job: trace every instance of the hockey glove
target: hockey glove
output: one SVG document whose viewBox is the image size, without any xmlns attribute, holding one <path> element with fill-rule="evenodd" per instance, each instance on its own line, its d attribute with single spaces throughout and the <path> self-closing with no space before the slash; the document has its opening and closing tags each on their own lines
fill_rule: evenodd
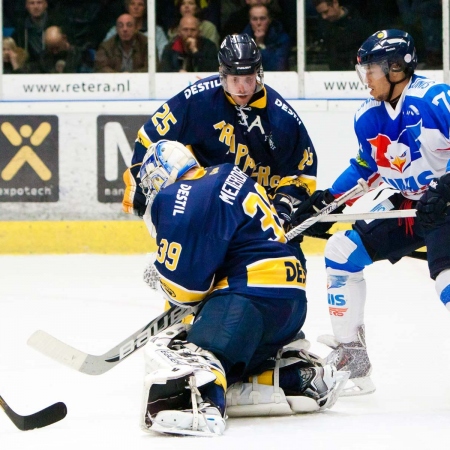
<svg viewBox="0 0 450 450">
<path fill-rule="evenodd" d="M 274 197 L 272 202 L 278 215 L 282 222 L 282 225 L 285 229 L 289 228 L 291 221 L 291 215 L 293 210 L 293 206 L 291 198 L 289 195 L 281 193 L 277 193 Z"/>
<path fill-rule="evenodd" d="M 135 164 L 129 168 L 124 172 L 123 179 L 126 187 L 122 203 L 122 210 L 127 213 L 136 215 L 140 217 L 144 216 L 146 209 L 146 198 L 140 186 L 140 182 L 139 173 L 141 164 Z"/>
<path fill-rule="evenodd" d="M 327 190 L 316 190 L 308 199 L 302 202 L 292 216 L 292 224 L 294 227 L 300 224 L 335 200 L 334 196 Z M 317 222 L 303 232 L 304 235 L 311 236 L 318 236 L 326 234 L 335 222 Z M 340 213 L 346 207 L 343 205 L 334 211 L 334 213 Z"/>
<path fill-rule="evenodd" d="M 450 200 L 450 173 L 447 173 L 438 179 L 433 179 L 430 183 L 428 189 L 419 200 L 416 206 L 417 212 L 417 219 L 424 229 L 430 229 L 438 227 L 444 224 L 447 216 L 447 210 Z"/>
</svg>

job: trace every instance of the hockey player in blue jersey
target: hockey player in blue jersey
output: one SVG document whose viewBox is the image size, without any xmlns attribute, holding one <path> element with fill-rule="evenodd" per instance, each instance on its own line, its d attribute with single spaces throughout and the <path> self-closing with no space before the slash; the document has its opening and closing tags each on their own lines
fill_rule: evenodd
<svg viewBox="0 0 450 450">
<path fill-rule="evenodd" d="M 207 167 L 228 162 L 233 163 L 267 190 L 281 219 L 289 224 L 293 205 L 306 199 L 316 188 L 317 158 L 314 147 L 303 123 L 292 107 L 275 91 L 265 84 L 261 54 L 255 42 L 247 34 L 227 36 L 221 45 L 218 55 L 219 75 L 201 79 L 164 103 L 139 130 L 128 176 L 130 180 L 137 177 L 142 159 L 151 144 L 161 139 L 177 140 L 190 148 L 202 166 Z M 134 190 L 128 190 L 123 200 L 123 211 L 142 216 L 145 210 L 145 202 L 137 180 Z"/>
<path fill-rule="evenodd" d="M 417 218 L 364 221 L 357 221 L 352 230 L 335 233 L 328 241 L 325 250 L 329 310 L 334 336 L 324 336 L 318 339 L 333 348 L 327 360 L 335 363 L 338 368 L 351 371 L 350 381 L 342 395 L 358 395 L 373 392 L 375 387 L 370 377 L 372 367 L 366 349 L 364 321 L 366 286 L 363 269 L 374 262 L 384 259 L 394 263 L 421 247 L 426 246 L 429 272 L 435 283 L 437 294 L 446 307 L 450 310 L 450 220 L 445 213 L 450 200 L 450 177 L 448 164 L 450 157 L 450 86 L 413 74 L 417 64 L 417 56 L 412 37 L 407 32 L 390 29 L 376 32 L 364 42 L 358 52 L 356 69 L 361 81 L 367 85 L 372 97 L 365 101 L 356 113 L 354 123 L 359 149 L 356 158 L 351 160 L 350 165 L 335 181 L 329 189 L 315 192 L 309 202 L 300 205 L 294 222 L 298 223 L 351 187 L 362 176 L 373 188 L 382 182 L 398 191 L 375 208 L 381 210 L 417 208 Z M 310 228 L 309 233 L 324 233 L 328 225 Z"/>
<path fill-rule="evenodd" d="M 144 218 L 156 239 L 158 249 L 154 265 L 158 283 L 165 297 L 172 303 L 180 305 L 202 304 L 193 325 L 177 324 L 153 338 L 145 347 L 146 373 L 141 426 L 146 430 L 185 435 L 211 435 L 224 433 L 226 416 L 282 415 L 322 410 L 333 405 L 348 374 L 340 375 L 332 365 L 325 365 L 306 350 L 282 349 L 294 336 L 306 317 L 305 270 L 286 242 L 286 238 L 278 217 L 263 188 L 232 163 L 202 168 L 188 149 L 178 142 L 162 140 L 149 146 L 140 169 L 141 188 L 148 201 L 148 208 Z"/>
</svg>

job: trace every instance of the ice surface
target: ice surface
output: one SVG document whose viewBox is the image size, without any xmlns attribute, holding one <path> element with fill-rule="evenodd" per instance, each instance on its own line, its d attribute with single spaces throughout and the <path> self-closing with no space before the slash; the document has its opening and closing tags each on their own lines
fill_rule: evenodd
<svg viewBox="0 0 450 450">
<path fill-rule="evenodd" d="M 447 448 L 450 407 L 449 359 L 450 351 L 450 316 L 438 299 L 428 273 L 426 262 L 405 258 L 396 265 L 380 262 L 366 269 L 368 296 L 366 308 L 366 329 L 369 352 L 374 368 L 373 377 L 377 390 L 373 395 L 340 399 L 332 410 L 320 413 L 279 418 L 230 419 L 224 436 L 215 438 L 177 437 L 146 434 L 138 428 L 144 367 L 142 352 L 138 352 L 103 376 L 88 376 L 61 365 L 26 346 L 27 338 L 38 329 L 42 329 L 80 350 L 95 354 L 104 353 L 161 312 L 163 303 L 142 281 L 145 256 L 68 255 L 64 256 L 0 256 L 0 393 L 15 411 L 23 415 L 30 414 L 58 401 L 66 402 L 69 414 L 63 421 L 43 429 L 21 433 L 0 410 L 0 448 L 6 450 L 62 450 L 81 449 L 184 450 L 210 448 L 217 450 L 278 449 L 422 449 L 437 444 L 442 448 Z M 328 348 L 315 342 L 318 335 L 331 332 L 326 301 L 326 282 L 322 256 L 309 256 L 308 261 L 308 285 L 309 311 L 304 330 L 312 345 L 311 350 L 324 357 Z"/>
</svg>

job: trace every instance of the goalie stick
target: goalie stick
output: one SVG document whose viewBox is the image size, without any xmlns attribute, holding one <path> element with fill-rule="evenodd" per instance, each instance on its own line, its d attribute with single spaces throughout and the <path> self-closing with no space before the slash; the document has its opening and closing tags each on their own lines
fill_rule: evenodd
<svg viewBox="0 0 450 450">
<path fill-rule="evenodd" d="M 108 371 L 148 342 L 149 338 L 155 335 L 170 326 L 179 322 L 185 317 L 197 312 L 198 306 L 186 308 L 178 306 L 174 306 L 137 331 L 103 355 L 94 355 L 83 352 L 68 345 L 42 330 L 38 330 L 30 336 L 27 343 L 36 350 L 51 358 L 80 372 L 92 375 L 99 375 Z M 318 221 L 320 217 L 332 212 L 347 201 L 359 194 L 367 192 L 369 185 L 361 178 L 356 185 L 324 208 L 286 234 L 286 238 L 289 240 L 298 235 Z"/>
<path fill-rule="evenodd" d="M 3 398 L 0 395 L 0 406 L 9 418 L 19 430 L 24 431 L 45 427 L 61 420 L 67 415 L 67 408 L 65 404 L 61 402 L 56 403 L 42 410 L 30 415 L 22 416 L 13 411 Z"/>
<path fill-rule="evenodd" d="M 198 306 L 188 307 L 174 306 L 160 315 L 138 330 L 126 339 L 104 354 L 100 355 L 94 355 L 83 352 L 68 345 L 42 330 L 37 331 L 31 335 L 27 342 L 31 347 L 47 356 L 80 372 L 92 375 L 99 375 L 105 373 L 147 343 L 150 337 L 154 336 L 172 325 L 178 323 L 187 316 L 196 313 Z"/>
</svg>

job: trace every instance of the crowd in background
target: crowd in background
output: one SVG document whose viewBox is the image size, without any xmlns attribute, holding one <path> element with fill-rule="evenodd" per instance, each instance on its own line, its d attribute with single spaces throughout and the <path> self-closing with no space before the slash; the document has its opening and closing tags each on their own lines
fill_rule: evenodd
<svg viewBox="0 0 450 450">
<path fill-rule="evenodd" d="M 105 72 L 148 72 L 147 0 L 3 0 L 3 73 L 82 73 Z M 252 36 L 261 50 L 264 70 L 269 71 L 297 70 L 297 29 L 296 0 L 155 0 L 156 23 L 155 36 L 157 70 L 163 72 L 211 72 L 217 70 L 217 52 L 221 41 L 228 34 L 245 32 Z M 367 36 L 380 29 L 397 28 L 409 32 L 415 39 L 419 60 L 419 69 L 442 69 L 442 0 L 305 0 L 306 70 L 354 70 L 356 51 Z"/>
</svg>

